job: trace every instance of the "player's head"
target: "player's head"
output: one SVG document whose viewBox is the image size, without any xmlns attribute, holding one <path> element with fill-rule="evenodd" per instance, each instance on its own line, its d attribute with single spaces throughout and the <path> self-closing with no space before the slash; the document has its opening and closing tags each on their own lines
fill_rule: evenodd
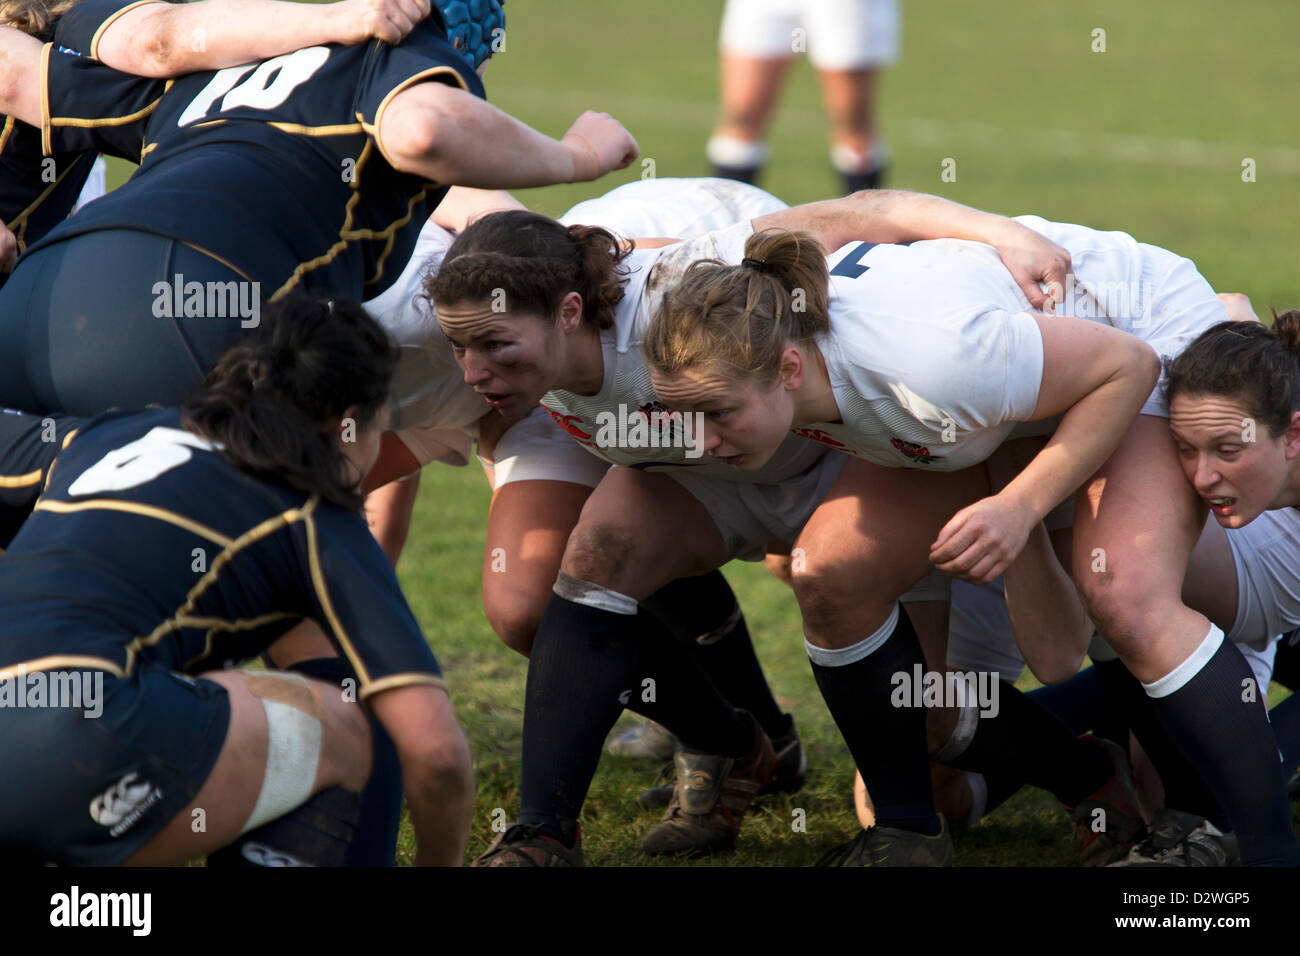
<svg viewBox="0 0 1300 956">
<path fill-rule="evenodd" d="M 504 48 L 505 14 L 503 8 L 505 0 L 437 0 L 437 5 L 446 26 L 448 38 L 456 49 L 462 53 L 475 69 L 480 69 L 493 53 Z"/>
<path fill-rule="evenodd" d="M 1170 424 L 1185 474 L 1223 527 L 1242 527 L 1268 509 L 1297 504 L 1291 473 L 1300 453 L 1300 310 L 1277 315 L 1272 329 L 1256 322 L 1223 322 L 1203 332 L 1187 349 L 1166 365 L 1166 394 L 1170 410 Z"/>
<path fill-rule="evenodd" d="M 8 26 L 34 36 L 40 36 L 52 27 L 55 21 L 76 4 L 79 0 L 0 0 L 0 26 Z"/>
<path fill-rule="evenodd" d="M 209 375 L 203 395 L 187 409 L 188 427 L 222 444 L 225 456 L 238 466 L 252 472 L 270 474 L 291 485 L 349 507 L 360 507 L 359 484 L 378 456 L 380 436 L 388 421 L 389 390 L 398 352 L 382 328 L 354 302 L 300 295 L 287 297 L 266 310 L 258 327 L 223 355 Z"/>
<path fill-rule="evenodd" d="M 744 263 L 734 267 L 712 259 L 694 263 L 676 286 L 667 293 L 650 326 L 645 341 L 646 356 L 657 397 L 671 409 L 705 414 L 704 448 L 711 454 L 747 471 L 762 467 L 788 435 L 794 419 L 794 392 L 804 383 L 809 364 L 821 361 L 813 340 L 829 331 L 829 281 L 823 247 L 808 233 L 770 231 L 754 235 L 746 242 Z"/>
<path fill-rule="evenodd" d="M 619 265 L 628 253 L 620 252 L 613 234 L 597 227 L 565 225 L 528 211 L 505 211 L 484 216 L 465 229 L 448 250 L 437 273 L 426 284 L 426 294 L 434 304 L 440 327 L 452 346 L 467 381 L 494 408 L 511 417 L 521 417 L 550 390 L 560 386 L 577 341 L 612 325 L 615 307 L 622 298 L 625 272 Z"/>
</svg>

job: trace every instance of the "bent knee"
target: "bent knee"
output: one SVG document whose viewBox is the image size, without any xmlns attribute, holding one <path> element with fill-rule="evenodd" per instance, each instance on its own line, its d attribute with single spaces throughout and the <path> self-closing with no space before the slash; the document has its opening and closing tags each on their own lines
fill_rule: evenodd
<svg viewBox="0 0 1300 956">
<path fill-rule="evenodd" d="M 487 620 L 502 642 L 510 649 L 528 658 L 544 609 L 544 605 L 510 598 L 485 600 L 484 610 Z"/>
<path fill-rule="evenodd" d="M 617 590 L 629 575 L 636 546 L 634 541 L 635 533 L 630 527 L 613 522 L 601 521 L 597 522 L 580 522 L 570 536 L 560 570 L 573 577 Z"/>
</svg>

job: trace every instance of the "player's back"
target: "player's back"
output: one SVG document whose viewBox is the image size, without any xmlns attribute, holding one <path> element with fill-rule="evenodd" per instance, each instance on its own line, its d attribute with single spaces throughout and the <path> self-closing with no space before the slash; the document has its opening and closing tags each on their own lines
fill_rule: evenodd
<svg viewBox="0 0 1300 956">
<path fill-rule="evenodd" d="M 226 461 L 208 441 L 182 428 L 179 409 L 158 409 L 135 413 L 112 413 L 90 421 L 60 455 L 33 514 L 0 559 L 0 666 L 52 667 L 51 657 L 124 675 L 141 660 L 157 661 L 178 670 L 200 669 L 250 657 L 300 618 L 319 613 L 312 575 L 320 575 L 319 538 L 337 539 L 341 532 L 354 539 L 363 553 L 370 533 L 361 517 L 289 486 L 245 473 Z"/>
<path fill-rule="evenodd" d="M 400 274 L 424 219 L 445 188 L 393 168 L 380 152 L 375 135 L 391 95 L 417 81 L 442 81 L 483 96 L 477 75 L 447 41 L 436 10 L 397 47 L 377 41 L 355 46 L 314 46 L 258 63 L 184 76 L 171 83 L 144 126 L 141 167 L 127 183 L 50 233 L 47 243 L 101 229 L 135 229 L 177 239 L 232 265 L 268 299 L 292 288 L 327 291 L 361 300 L 377 294 Z M 78 128 L 77 117 L 95 109 L 88 99 L 107 67 L 54 49 L 49 59 L 51 123 L 67 145 L 97 142 L 97 127 Z"/>
</svg>

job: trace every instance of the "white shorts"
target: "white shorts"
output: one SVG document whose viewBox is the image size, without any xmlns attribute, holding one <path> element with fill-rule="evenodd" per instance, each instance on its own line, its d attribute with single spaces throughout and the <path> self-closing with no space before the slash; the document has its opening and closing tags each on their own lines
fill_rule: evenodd
<svg viewBox="0 0 1300 956">
<path fill-rule="evenodd" d="M 106 161 L 102 155 L 97 157 L 92 166 L 87 179 L 73 209 L 74 213 L 90 202 L 105 195 L 107 191 L 106 182 Z"/>
<path fill-rule="evenodd" d="M 1025 662 L 1015 639 L 1008 613 L 1003 590 L 1003 577 L 999 577 L 986 585 L 980 586 L 958 579 L 952 579 L 952 602 L 950 612 L 947 665 L 954 670 L 998 673 L 1001 679 L 1014 682 L 1024 670 Z"/>
<path fill-rule="evenodd" d="M 806 50 L 814 67 L 820 70 L 858 70 L 888 64 L 898 58 L 901 14 L 899 0 L 727 0 L 721 27 L 720 46 L 724 53 L 763 59 L 787 59 Z"/>
<path fill-rule="evenodd" d="M 654 178 L 628 183 L 598 197 L 578 203 L 558 220 L 566 225 L 581 224 L 598 225 L 626 238 L 690 238 L 788 208 L 787 204 L 757 187 L 732 180 L 712 178 Z"/>
<path fill-rule="evenodd" d="M 812 465 L 799 474 L 768 484 L 730 481 L 700 473 L 705 469 L 685 467 L 666 472 L 704 505 L 723 538 L 728 559 L 755 561 L 762 560 L 771 541 L 793 542 L 836 480 L 847 459 L 843 453 L 822 449 Z"/>
<path fill-rule="evenodd" d="M 566 482 L 595 488 L 608 470 L 611 464 L 588 451 L 559 426 L 542 407 L 538 406 L 524 419 L 510 426 L 497 442 L 492 463 L 480 458 L 484 465 L 492 469 L 494 490 L 515 481 L 538 480 Z"/>
</svg>

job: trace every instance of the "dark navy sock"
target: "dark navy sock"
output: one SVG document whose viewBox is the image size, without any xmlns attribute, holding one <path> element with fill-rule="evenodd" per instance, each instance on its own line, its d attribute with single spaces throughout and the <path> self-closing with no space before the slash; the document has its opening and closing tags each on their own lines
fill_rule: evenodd
<svg viewBox="0 0 1300 956">
<path fill-rule="evenodd" d="M 1095 664 L 1094 668 L 1101 676 L 1109 700 L 1124 713 L 1126 720 L 1158 774 L 1165 792 L 1164 804 L 1172 809 L 1203 816 L 1223 832 L 1231 829 L 1227 815 L 1209 788 L 1202 776 L 1174 742 L 1157 716 L 1152 700 L 1146 693 L 1141 684 L 1119 659 Z"/>
<path fill-rule="evenodd" d="M 790 731 L 791 719 L 776 703 L 753 647 L 745 620 L 731 587 L 721 572 L 716 570 L 707 574 L 679 579 L 666 586 L 642 603 L 676 626 L 682 639 L 692 650 L 719 691 L 732 705 L 753 715 L 770 738 L 777 739 Z"/>
<path fill-rule="evenodd" d="M 394 866 L 403 795 L 403 782 L 400 764 L 393 742 L 379 721 L 368 713 L 372 734 L 372 766 L 371 775 L 361 796 L 360 814 L 352 841 L 349 847 L 346 866 Z M 301 661 L 284 669 L 340 685 L 346 679 L 351 679 L 354 690 L 359 684 L 353 670 L 341 657 L 331 657 Z"/>
<path fill-rule="evenodd" d="M 1064 722 L 1076 737 L 1091 731 L 1100 736 L 1111 736 L 1101 733 L 1100 727 L 1107 722 L 1107 707 L 1104 684 L 1095 667 L 1088 667 L 1061 684 L 1039 687 L 1027 693 L 1029 698 Z"/>
<path fill-rule="evenodd" d="M 607 610 L 553 594 L 539 626 L 528 667 L 523 735 L 520 823 L 540 824 L 545 832 L 572 846 L 575 825 L 601 755 L 603 742 L 626 704 L 663 724 L 689 747 L 734 757 L 748 753 L 752 745 L 752 726 L 723 699 L 700 668 L 674 638 L 665 623 L 642 606 L 634 615 Z"/>
<path fill-rule="evenodd" d="M 995 777 L 1018 777 L 1025 782 L 1049 791 L 1065 806 L 1073 807 L 1104 784 L 1114 774 L 1113 766 L 1101 748 L 1078 738 L 1068 725 L 1007 682 L 1000 682 L 997 716 L 980 716 L 973 738 L 960 755 L 943 761 L 946 765 Z"/>
<path fill-rule="evenodd" d="M 918 638 L 906 613 L 899 611 L 897 623 L 884 643 L 866 656 L 847 664 L 811 662 L 811 668 L 828 708 L 855 761 L 875 808 L 876 825 L 936 835 L 941 828 L 934 810 L 926 735 L 926 710 L 919 706 L 893 706 L 894 674 L 912 675 L 917 664 L 924 670 L 924 658 Z M 818 654 L 828 662 L 840 651 Z M 818 651 L 810 647 L 810 657 Z"/>
<path fill-rule="evenodd" d="M 1233 643 L 1224 638 L 1216 651 L 1187 683 L 1171 694 L 1150 698 L 1161 724 L 1184 754 L 1199 770 L 1231 821 L 1240 848 L 1242 865 L 1300 865 L 1300 846 L 1293 832 L 1282 767 L 1260 694 L 1246 701 L 1243 688 L 1254 681 L 1252 670 Z"/>
<path fill-rule="evenodd" d="M 748 167 L 712 164 L 710 175 L 715 178 L 721 178 L 730 179 L 753 185 L 757 182 L 762 167 Z"/>
</svg>

